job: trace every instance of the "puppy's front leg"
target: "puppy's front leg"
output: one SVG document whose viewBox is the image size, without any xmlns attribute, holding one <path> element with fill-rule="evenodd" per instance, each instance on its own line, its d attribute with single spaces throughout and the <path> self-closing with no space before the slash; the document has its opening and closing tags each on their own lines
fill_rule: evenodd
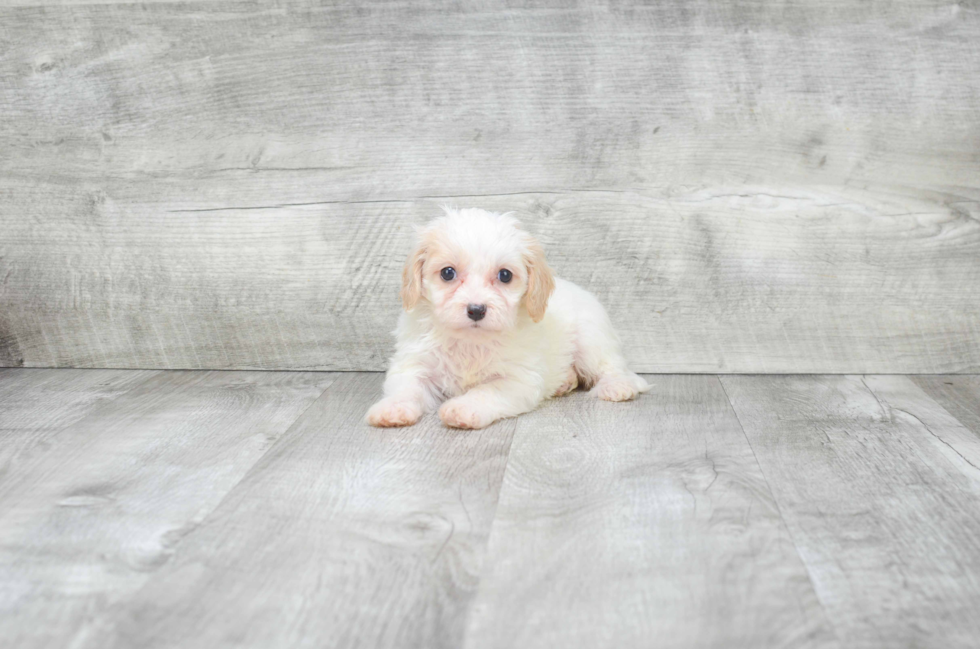
<svg viewBox="0 0 980 649">
<path fill-rule="evenodd" d="M 458 428 L 477 429 L 485 427 L 499 419 L 518 415 L 534 409 L 543 399 L 541 388 L 510 378 L 501 378 L 474 387 L 462 395 L 446 401 L 439 409 L 439 416 L 447 426 Z"/>
<path fill-rule="evenodd" d="M 374 404 L 367 413 L 366 420 L 368 424 L 378 427 L 387 427 L 408 426 L 417 422 L 421 417 L 424 411 L 425 397 L 425 388 L 421 380 L 416 376 L 412 374 L 389 371 L 385 381 L 384 390 L 386 396 Z"/>
</svg>

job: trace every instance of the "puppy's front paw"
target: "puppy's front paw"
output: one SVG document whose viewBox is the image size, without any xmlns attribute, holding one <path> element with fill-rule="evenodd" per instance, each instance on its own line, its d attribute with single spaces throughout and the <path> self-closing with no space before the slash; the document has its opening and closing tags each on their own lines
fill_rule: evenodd
<svg viewBox="0 0 980 649">
<path fill-rule="evenodd" d="M 482 413 L 477 409 L 457 398 L 449 400 L 442 405 L 439 410 L 439 415 L 441 419 L 447 426 L 455 428 L 472 429 L 477 429 L 482 428 L 492 423 L 492 419 Z"/>
<path fill-rule="evenodd" d="M 401 401 L 386 398 L 374 404 L 367 413 L 366 420 L 368 424 L 378 427 L 394 427 L 411 425 L 417 422 L 422 414 L 421 408 L 417 403 L 410 401 Z"/>
<path fill-rule="evenodd" d="M 624 376 L 606 375 L 601 378 L 593 390 L 598 398 L 608 401 L 619 402 L 633 399 L 640 393 L 632 380 L 628 377 Z"/>
</svg>

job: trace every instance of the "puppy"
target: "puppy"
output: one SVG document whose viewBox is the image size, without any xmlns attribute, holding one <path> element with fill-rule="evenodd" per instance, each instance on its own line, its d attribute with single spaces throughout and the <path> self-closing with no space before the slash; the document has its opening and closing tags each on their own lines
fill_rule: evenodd
<svg viewBox="0 0 980 649">
<path fill-rule="evenodd" d="M 582 386 L 602 400 L 619 401 L 631 400 L 650 386 L 628 368 L 609 317 L 594 295 L 574 284 L 554 277 L 539 243 L 512 216 L 476 209 L 450 210 L 424 227 L 403 271 L 401 295 L 404 307 L 396 329 L 397 346 L 384 383 L 384 397 L 368 410 L 367 423 L 382 427 L 411 425 L 438 406 L 440 419 L 449 427 L 474 429 L 535 409 L 544 399 L 560 396 Z"/>
</svg>

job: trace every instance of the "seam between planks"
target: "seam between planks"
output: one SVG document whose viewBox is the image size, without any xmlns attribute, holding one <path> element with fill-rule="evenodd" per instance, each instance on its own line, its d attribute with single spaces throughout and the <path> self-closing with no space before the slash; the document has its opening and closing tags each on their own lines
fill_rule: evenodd
<svg viewBox="0 0 980 649">
<path fill-rule="evenodd" d="M 250 372 L 352 374 L 385 374 L 388 369 L 370 369 L 348 368 L 342 369 L 302 367 L 277 368 L 271 367 L 166 367 L 41 365 L 19 366 L 0 364 L 0 374 L 12 370 L 85 370 L 97 371 L 102 370 L 162 372 L 167 371 L 200 372 L 214 371 L 223 372 Z M 838 371 L 812 372 L 774 371 L 767 372 L 667 371 L 637 372 L 645 376 L 713 376 L 717 377 L 760 376 L 777 376 L 781 377 L 800 376 L 879 376 L 932 377 L 937 376 L 980 377 L 980 371 L 971 370 L 967 371 L 936 372 L 932 371 L 916 372 L 869 372 L 844 370 Z M 211 0 L 191 0 L 193 1 L 206 2 Z M 166 0 L 176 2 L 181 0 Z"/>
<path fill-rule="evenodd" d="M 838 633 L 836 623 L 830 615 L 818 589 L 815 584 L 810 567 L 801 554 L 795 537 L 783 514 L 778 500 L 773 493 L 768 477 L 758 458 L 754 448 L 745 431 L 744 426 L 733 403 L 721 376 L 715 375 L 716 379 L 721 386 L 733 414 L 737 422 L 745 440 L 753 456 L 755 462 L 765 482 L 767 490 L 776 508 L 783 526 L 791 542 L 799 560 L 806 572 L 808 581 L 816 599 L 820 606 L 829 627 L 832 631 L 839 647 L 845 647 Z"/>
<path fill-rule="evenodd" d="M 221 506 L 225 501 L 245 479 L 251 475 L 257 464 L 276 448 L 279 442 L 314 405 L 337 383 L 335 377 L 310 403 L 307 407 L 301 411 L 293 421 L 283 427 L 282 431 L 263 453 L 257 456 L 255 460 L 234 484 L 230 486 L 221 498 L 199 523 L 182 535 L 174 546 L 174 550 L 163 564 L 153 572 L 156 572 L 177 556 L 179 546 L 191 532 L 209 521 L 215 512 L 220 510 Z M 333 372 L 326 372 L 333 375 Z"/>
<path fill-rule="evenodd" d="M 470 636 L 469 621 L 475 604 L 483 586 L 483 578 L 488 565 L 489 551 L 489 545 L 496 522 L 496 517 L 499 506 L 500 498 L 504 488 L 512 457 L 511 452 L 515 438 L 523 427 L 521 419 L 523 415 L 519 415 L 513 418 L 514 428 L 506 449 L 506 460 L 493 506 L 492 518 L 487 532 L 486 541 L 483 547 L 483 556 L 481 560 L 480 573 L 476 586 L 473 591 L 470 603 L 466 608 L 461 624 L 463 632 L 460 638 L 460 648 L 466 649 Z"/>
<path fill-rule="evenodd" d="M 244 479 L 250 475 L 258 463 L 276 446 L 278 441 L 304 416 L 307 411 L 315 405 L 324 394 L 336 384 L 335 378 L 313 399 L 307 407 L 300 412 L 294 420 L 284 427 L 278 436 L 263 453 L 257 456 L 255 460 L 234 484 L 229 487 L 221 498 L 201 520 L 192 527 L 185 529 L 173 546 L 173 550 L 162 563 L 154 568 L 148 575 L 146 580 L 134 593 L 143 590 L 152 582 L 162 569 L 172 562 L 179 553 L 180 547 L 184 540 L 197 529 L 208 522 L 214 514 Z M 71 638 L 70 646 L 82 646 L 93 624 L 109 623 L 113 620 L 112 608 L 100 612 L 97 617 L 78 628 Z M 155 374 L 166 372 L 171 370 L 157 370 Z M 324 372 L 331 374 L 335 372 Z"/>
<path fill-rule="evenodd" d="M 111 368 L 87 368 L 96 371 L 120 371 L 145 372 L 149 374 L 142 380 L 138 381 L 126 389 L 113 396 L 105 398 L 93 408 L 87 412 L 57 428 L 53 433 L 52 437 L 59 437 L 67 430 L 85 419 L 94 413 L 98 412 L 122 397 L 168 370 L 156 369 L 144 369 L 136 368 L 129 370 L 118 370 Z M 20 371 L 30 371 L 36 369 L 51 369 L 71 371 L 77 371 L 76 368 L 36 368 L 14 367 L 0 367 L 0 375 L 7 375 L 14 374 Z"/>
</svg>

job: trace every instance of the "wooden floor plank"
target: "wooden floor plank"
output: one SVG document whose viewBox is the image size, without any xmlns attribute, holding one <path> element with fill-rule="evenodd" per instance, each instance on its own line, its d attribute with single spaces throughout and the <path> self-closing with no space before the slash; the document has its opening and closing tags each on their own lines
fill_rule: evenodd
<svg viewBox="0 0 980 649">
<path fill-rule="evenodd" d="M 975 647 L 980 633 L 980 548 L 980 499 L 968 463 L 940 441 L 964 439 L 956 423 L 900 379 L 850 376 L 804 377 L 731 376 L 722 380 L 837 633 L 847 647 Z"/>
<path fill-rule="evenodd" d="M 875 395 L 881 404 L 884 415 L 892 421 L 912 425 L 918 433 L 913 438 L 918 445 L 923 446 L 923 454 L 932 455 L 937 451 L 965 477 L 973 480 L 976 489 L 980 494 L 980 436 L 967 427 L 909 377 L 887 375 L 862 377 L 865 383 Z M 972 403 L 973 408 L 980 408 L 980 404 Z"/>
<path fill-rule="evenodd" d="M 460 646 L 465 617 L 477 583 L 515 420 L 503 421 L 481 431 L 449 430 L 432 415 L 415 427 L 393 430 L 372 429 L 362 422 L 367 408 L 380 393 L 381 375 L 346 374 L 320 398 L 253 469 L 206 522 L 183 541 L 174 560 L 131 600 L 115 609 L 105 625 L 85 642 L 88 647 L 417 647 L 429 649 Z"/>
<path fill-rule="evenodd" d="M 0 494 L 6 477 L 16 464 L 30 461 L 51 447 L 52 438 L 65 428 L 156 374 L 155 371 L 35 369 L 0 369 Z"/>
<path fill-rule="evenodd" d="M 12 464 L 0 491 L 0 636 L 13 647 L 65 646 L 108 606 L 130 594 L 171 558 L 175 544 L 208 514 L 248 469 L 334 379 L 328 374 L 233 372 L 161 372 L 59 433 L 45 454 Z"/>
<path fill-rule="evenodd" d="M 9 646 L 142 647 L 282 646 L 379 647 L 779 647 L 974 647 L 980 630 L 980 446 L 977 377 L 833 376 L 656 377 L 653 392 L 630 404 L 607 404 L 579 392 L 484 431 L 448 431 L 433 416 L 413 428 L 386 432 L 363 426 L 363 413 L 379 392 L 381 375 L 240 372 L 0 371 L 0 635 Z"/>
<path fill-rule="evenodd" d="M 965 426 L 980 438 L 980 375 L 965 375 L 961 376 L 939 375 L 922 376 L 910 377 L 916 384 Z"/>
<path fill-rule="evenodd" d="M 466 646 L 471 649 L 490 647 L 820 647 L 838 645 L 719 380 L 709 376 L 660 376 L 650 393 L 627 405 L 601 402 L 582 392 L 547 404 L 539 411 L 522 417 L 515 437 L 489 545 L 488 562 L 468 627 Z"/>
</svg>

